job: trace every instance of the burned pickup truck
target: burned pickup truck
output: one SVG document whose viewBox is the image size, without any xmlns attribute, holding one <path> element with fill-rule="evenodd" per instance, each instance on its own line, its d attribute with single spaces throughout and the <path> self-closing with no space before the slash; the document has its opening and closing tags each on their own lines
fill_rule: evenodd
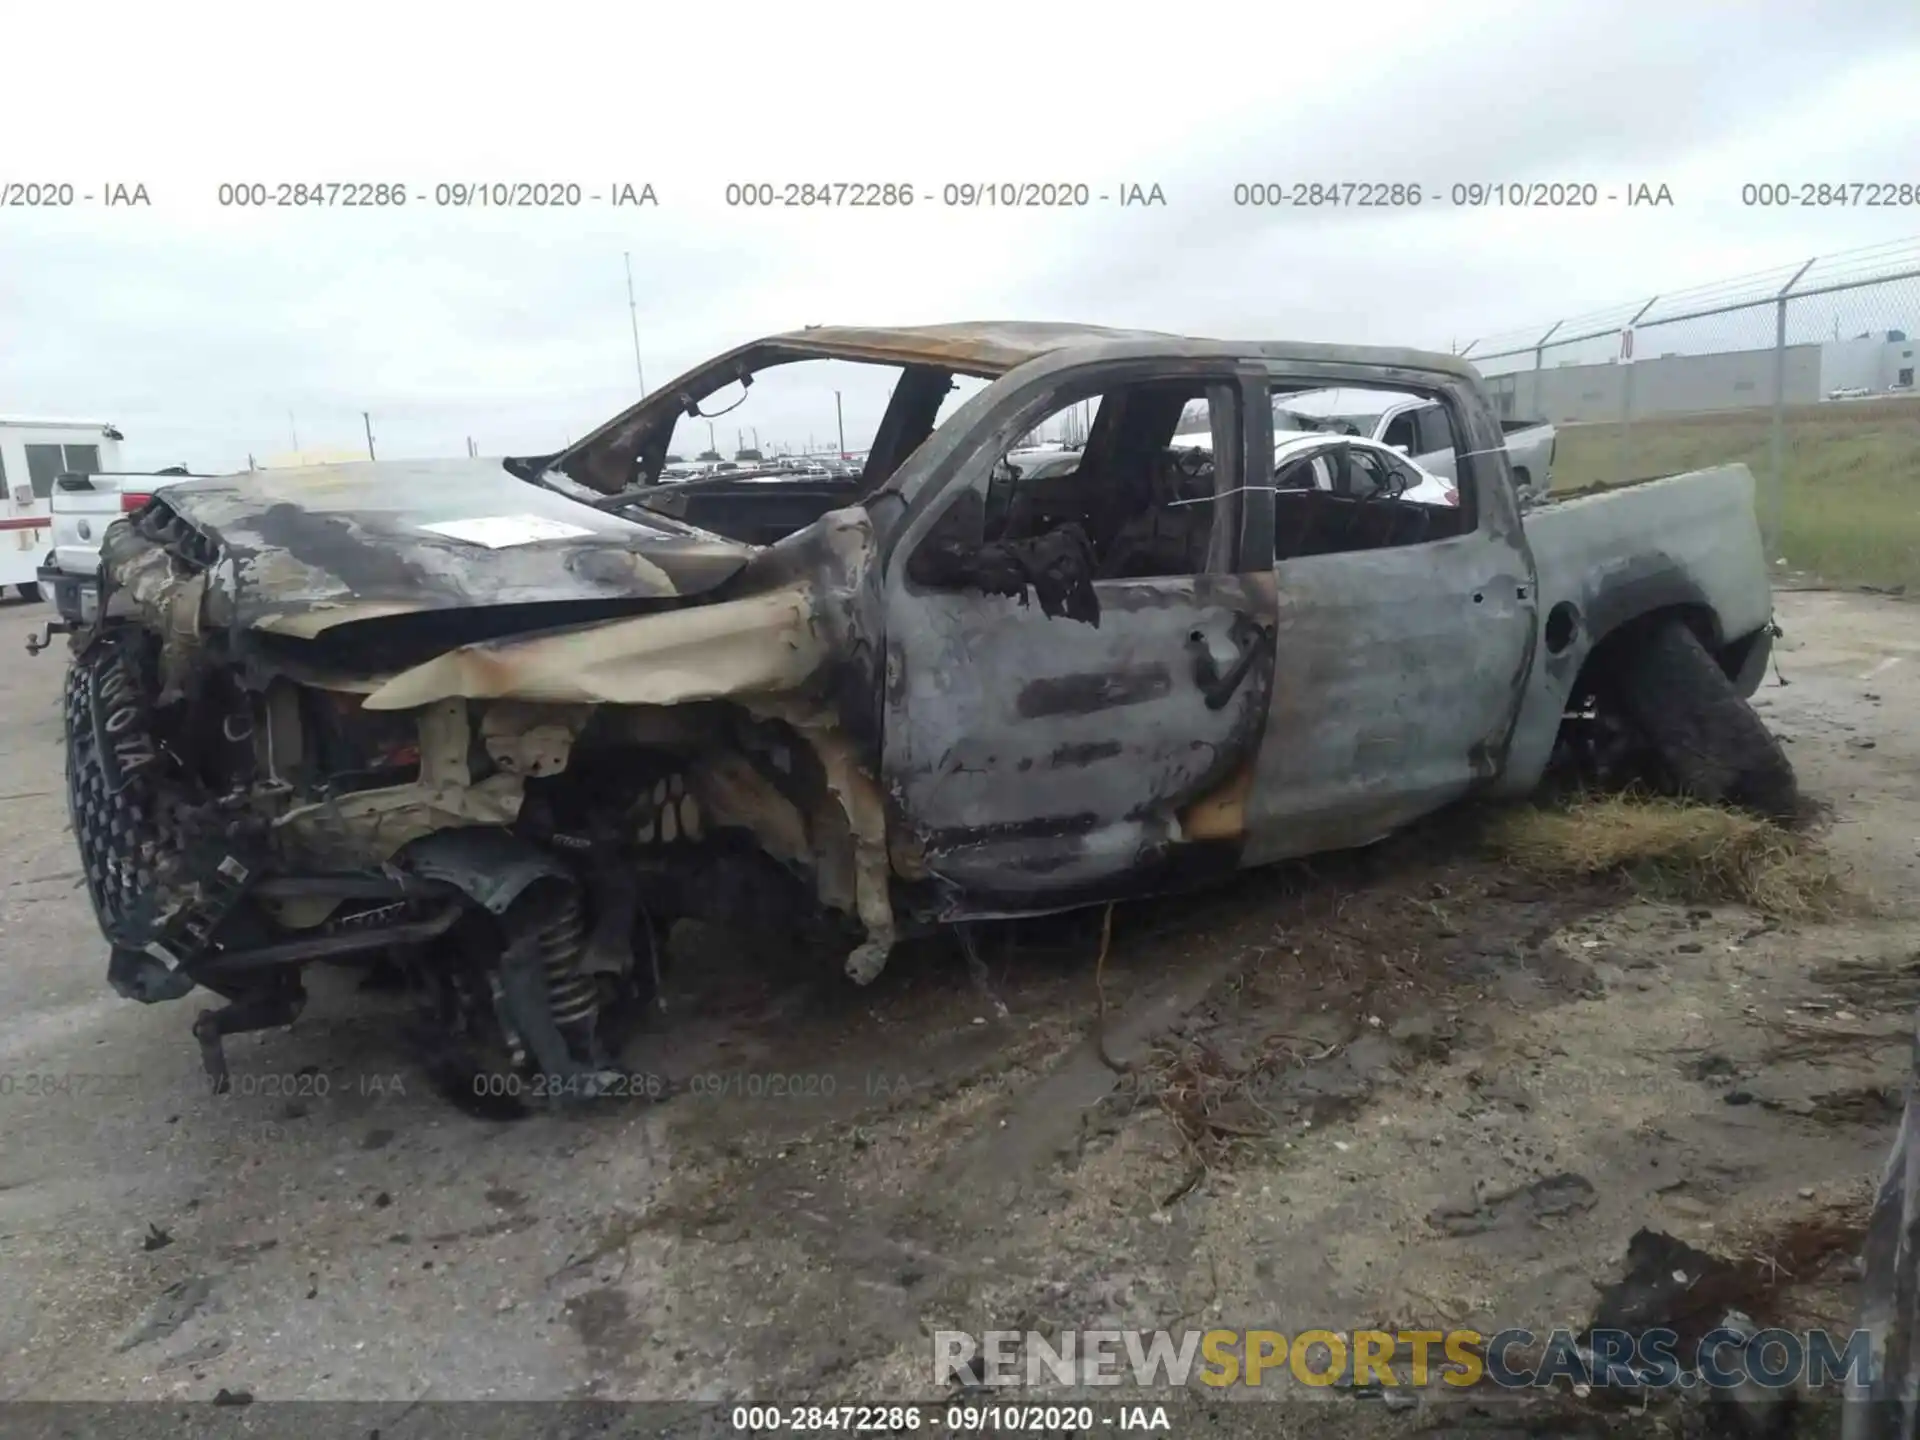
<svg viewBox="0 0 1920 1440">
<path fill-rule="evenodd" d="M 1653 775 L 1705 797 L 1777 811 L 1794 805 L 1792 768 L 1747 704 L 1772 647 L 1771 599 L 1746 470 L 1721 467 L 1520 512 L 1501 430 L 1473 369 L 1455 358 L 1406 350 L 1236 342 L 1037 324 L 970 324 L 902 329 L 812 328 L 747 344 L 696 368 L 557 455 L 351 465 L 181 481 L 114 525 L 104 541 L 99 618 L 76 639 L 65 704 L 72 823 L 118 992 L 150 1003 L 204 988 L 227 1001 L 195 1024 L 210 1071 L 224 1079 L 223 1035 L 292 1021 L 310 963 L 389 964 L 407 977 L 451 1069 L 553 1076 L 548 1094 L 622 1090 L 621 1031 L 657 983 L 667 925 L 712 916 L 820 945 L 860 984 L 873 981 L 902 937 L 942 925 L 1050 912 L 1209 882 L 1239 868 L 1372 841 L 1463 796 L 1530 791 L 1555 764 Z M 675 426 L 720 392 L 819 359 L 889 367 L 896 375 L 857 487 L 737 487 L 691 504 L 658 484 Z M 1457 506 L 1408 502 L 1414 471 L 1375 446 L 1274 466 L 1275 400 L 1330 385 L 1413 393 L 1443 405 L 1461 445 Z M 1004 457 L 1069 406 L 1092 418 L 1077 463 L 1028 478 Z M 1209 447 L 1174 446 L 1202 416 Z M 981 388 L 942 416 L 963 379 Z"/>
</svg>

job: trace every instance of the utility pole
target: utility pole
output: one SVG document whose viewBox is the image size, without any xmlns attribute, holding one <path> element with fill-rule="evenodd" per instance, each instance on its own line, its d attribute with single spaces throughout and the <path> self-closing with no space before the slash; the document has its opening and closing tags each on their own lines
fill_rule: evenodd
<svg viewBox="0 0 1920 1440">
<path fill-rule="evenodd" d="M 708 419 L 709 439 L 709 445 L 708 450 L 710 454 L 718 455 L 713 425 L 712 421 Z"/>
<path fill-rule="evenodd" d="M 296 454 L 300 451 L 293 411 L 289 409 L 289 426 L 293 449 Z"/>
<path fill-rule="evenodd" d="M 375 459 L 374 440 L 371 429 L 370 416 L 369 412 L 363 412 L 363 422 L 365 429 L 368 451 L 370 460 Z"/>
<path fill-rule="evenodd" d="M 641 395 L 645 397 L 646 389 L 642 364 L 637 322 L 637 307 L 632 277 L 630 252 L 625 252 L 626 277 L 629 297 L 630 320 L 634 350 L 637 378 Z"/>
<path fill-rule="evenodd" d="M 836 416 L 839 444 L 839 458 L 843 460 L 847 459 L 844 432 L 844 423 L 841 392 L 837 389 L 835 393 L 836 405 Z"/>
</svg>

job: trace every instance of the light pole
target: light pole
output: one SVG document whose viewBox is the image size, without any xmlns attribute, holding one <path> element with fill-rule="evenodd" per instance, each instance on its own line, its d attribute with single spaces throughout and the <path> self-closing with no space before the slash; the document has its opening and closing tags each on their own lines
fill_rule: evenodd
<svg viewBox="0 0 1920 1440">
<path fill-rule="evenodd" d="M 844 461 L 847 457 L 844 435 L 844 420 L 843 416 L 841 392 L 836 389 L 835 393 L 836 405 L 836 416 L 839 446 L 839 458 Z"/>
<path fill-rule="evenodd" d="M 625 261 L 627 286 L 629 294 L 630 322 L 632 333 L 637 378 L 642 397 L 646 394 L 637 324 L 637 307 L 631 270 L 631 259 L 630 252 L 623 252 Z"/>
</svg>

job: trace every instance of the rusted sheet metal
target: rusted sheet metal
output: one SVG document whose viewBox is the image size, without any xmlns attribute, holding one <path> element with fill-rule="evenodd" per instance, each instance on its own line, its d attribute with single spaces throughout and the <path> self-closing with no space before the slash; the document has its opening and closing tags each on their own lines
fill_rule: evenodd
<svg viewBox="0 0 1920 1440">
<path fill-rule="evenodd" d="M 995 377 L 1040 356 L 1065 349 L 1124 341 L 1170 342 L 1178 338 L 1166 333 L 1092 326 L 1027 322 L 982 321 L 914 327 L 810 327 L 769 337 L 764 343 L 809 355 L 879 363 L 934 366 L 985 378 Z"/>
<path fill-rule="evenodd" d="M 870 761 L 877 718 L 863 692 L 875 686 L 858 678 L 876 626 L 863 592 L 873 547 L 872 528 L 863 509 L 833 511 L 779 545 L 760 550 L 724 598 L 693 606 L 485 641 L 452 648 L 385 681 L 365 702 L 370 710 L 406 709 L 448 696 L 658 706 L 799 691 L 828 669 L 826 683 L 851 687 L 836 709 Z"/>
<path fill-rule="evenodd" d="M 835 715 L 792 696 L 744 702 L 756 715 L 780 720 L 794 729 L 813 750 L 821 766 L 826 788 L 807 823 L 818 894 L 825 903 L 854 912 L 865 928 L 865 938 L 845 957 L 844 970 L 858 984 L 868 984 L 880 974 L 898 936 L 892 902 L 885 798 L 878 780 L 868 772 Z"/>
<path fill-rule="evenodd" d="M 809 588 L 797 585 L 729 601 L 463 646 L 396 675 L 366 698 L 369 710 L 405 710 L 450 696 L 632 705 L 664 705 L 797 688 L 817 670 L 824 656 Z"/>
<path fill-rule="evenodd" d="M 1249 757 L 1220 785 L 1179 812 L 1180 832 L 1187 841 L 1243 841 L 1247 827 L 1247 806 L 1256 775 L 1256 762 Z"/>
<path fill-rule="evenodd" d="M 1335 363 L 1469 377 L 1477 374 L 1468 363 L 1450 355 L 1393 347 L 1339 346 L 1308 343 L 1227 341 L 1144 330 L 1040 322 L 974 321 L 941 325 L 894 327 L 810 327 L 766 337 L 727 353 L 719 362 L 710 362 L 682 379 L 710 371 L 715 365 L 759 349 L 780 349 L 801 357 L 841 358 L 892 364 L 933 366 L 990 379 L 1033 360 L 1062 351 L 1135 344 L 1167 356 L 1260 355 L 1275 359 L 1295 358 L 1312 365 Z M 661 389 L 673 391 L 677 381 Z"/>
<path fill-rule="evenodd" d="M 354 621 L 482 606 L 598 602 L 615 611 L 712 589 L 743 568 L 754 550 L 661 517 L 638 520 L 606 513 L 508 473 L 496 461 L 471 460 L 370 463 L 251 473 L 179 483 L 159 501 L 224 550 L 224 563 L 210 574 L 207 617 L 210 624 L 259 628 L 305 637 Z"/>
</svg>

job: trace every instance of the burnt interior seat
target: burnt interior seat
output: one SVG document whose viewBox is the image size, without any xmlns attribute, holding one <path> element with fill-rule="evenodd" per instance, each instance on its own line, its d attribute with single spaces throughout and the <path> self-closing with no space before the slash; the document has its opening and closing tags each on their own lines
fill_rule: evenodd
<svg viewBox="0 0 1920 1440">
<path fill-rule="evenodd" d="M 1159 457 L 1152 472 L 1152 500 L 1121 524 L 1103 555 L 1099 578 L 1112 579 L 1199 574 L 1205 571 L 1213 518 L 1214 469 L 1211 459 L 1181 461 L 1173 454 Z"/>
</svg>

